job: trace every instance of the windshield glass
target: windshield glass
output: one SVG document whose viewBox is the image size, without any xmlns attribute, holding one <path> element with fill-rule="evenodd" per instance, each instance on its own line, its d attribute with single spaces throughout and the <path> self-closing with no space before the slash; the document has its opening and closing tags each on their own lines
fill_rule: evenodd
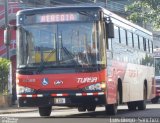
<svg viewBox="0 0 160 123">
<path fill-rule="evenodd" d="M 160 76 L 160 58 L 155 58 L 155 76 Z"/>
<path fill-rule="evenodd" d="M 98 24 L 91 22 L 86 23 L 82 23 L 78 22 L 80 23 L 66 23 L 48 24 L 34 25 L 30 25 L 24 26 L 19 28 L 19 32 L 18 51 L 18 67 L 26 66 L 28 67 L 32 67 L 43 64 L 46 66 L 59 66 L 80 65 L 93 65 L 105 63 L 102 60 L 104 56 L 100 54 L 104 54 L 103 47 L 104 45 L 97 40 L 99 40 L 98 35 L 99 35 L 97 30 Z"/>
</svg>

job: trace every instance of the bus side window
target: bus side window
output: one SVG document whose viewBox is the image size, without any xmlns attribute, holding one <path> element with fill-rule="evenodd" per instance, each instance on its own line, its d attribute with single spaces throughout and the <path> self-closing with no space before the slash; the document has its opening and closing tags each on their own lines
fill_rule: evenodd
<svg viewBox="0 0 160 123">
<path fill-rule="evenodd" d="M 132 35 L 132 46 L 134 49 L 134 40 L 133 33 L 131 33 Z"/>
<path fill-rule="evenodd" d="M 150 53 L 153 53 L 153 44 L 152 40 L 149 40 Z"/>
<path fill-rule="evenodd" d="M 147 38 L 146 41 L 146 51 L 149 52 L 148 40 Z"/>
<path fill-rule="evenodd" d="M 143 44 L 144 46 L 143 41 L 143 37 L 139 36 L 139 44 L 140 50 L 144 50 L 144 47 Z"/>
<path fill-rule="evenodd" d="M 134 34 L 133 33 L 134 44 L 134 48 L 137 48 L 137 50 L 139 46 L 138 39 L 138 35 Z"/>
<path fill-rule="evenodd" d="M 150 52 L 150 46 L 149 39 L 147 40 L 148 48 L 148 52 Z"/>
<path fill-rule="evenodd" d="M 116 26 L 114 26 L 114 35 L 115 35 L 113 39 L 112 37 L 112 41 L 118 43 L 120 43 L 119 38 L 119 28 Z"/>
<path fill-rule="evenodd" d="M 118 27 L 118 31 L 119 39 L 119 43 L 121 43 L 121 38 L 120 27 Z"/>
<path fill-rule="evenodd" d="M 144 51 L 147 51 L 146 40 L 147 39 L 143 37 L 143 41 Z"/>
<path fill-rule="evenodd" d="M 138 39 L 138 49 L 140 49 L 140 44 L 139 35 L 137 35 Z"/>
<path fill-rule="evenodd" d="M 126 38 L 126 44 L 128 47 L 128 36 L 127 38 L 128 34 L 126 29 L 125 32 L 126 37 L 125 35 Z"/>
<path fill-rule="evenodd" d="M 112 50 L 112 39 L 110 38 L 109 37 L 108 42 L 107 49 L 110 50 Z"/>
<path fill-rule="evenodd" d="M 127 36 L 128 44 L 129 47 L 133 47 L 132 34 L 131 32 L 127 32 Z"/>
<path fill-rule="evenodd" d="M 126 33 L 124 29 L 120 28 L 120 32 L 121 36 L 120 34 L 121 38 L 121 44 L 127 45 L 126 44 Z"/>
<path fill-rule="evenodd" d="M 152 49 L 151 47 L 151 53 L 153 53 L 153 41 L 151 41 L 151 45 Z"/>
</svg>

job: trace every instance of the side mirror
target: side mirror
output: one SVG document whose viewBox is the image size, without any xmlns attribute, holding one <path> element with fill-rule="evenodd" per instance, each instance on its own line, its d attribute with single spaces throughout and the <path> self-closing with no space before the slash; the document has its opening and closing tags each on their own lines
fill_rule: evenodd
<svg viewBox="0 0 160 123">
<path fill-rule="evenodd" d="M 6 28 L 4 31 L 4 43 L 5 45 L 9 45 L 10 44 L 11 36 L 11 30 L 16 30 L 17 28 L 18 27 L 14 25 L 10 25 L 7 27 Z"/>
<path fill-rule="evenodd" d="M 9 28 L 6 28 L 4 31 L 4 43 L 5 45 L 9 45 L 10 43 L 11 33 Z"/>
<path fill-rule="evenodd" d="M 114 24 L 110 21 L 105 21 L 106 35 L 107 38 L 114 38 Z"/>
</svg>

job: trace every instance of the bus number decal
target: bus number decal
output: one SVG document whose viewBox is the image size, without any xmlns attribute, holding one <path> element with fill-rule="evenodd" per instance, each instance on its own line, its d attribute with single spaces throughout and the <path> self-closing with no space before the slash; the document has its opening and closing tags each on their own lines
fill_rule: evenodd
<svg viewBox="0 0 160 123">
<path fill-rule="evenodd" d="M 133 77 L 133 78 L 138 76 L 138 71 L 134 70 L 128 70 L 129 77 Z"/>
<path fill-rule="evenodd" d="M 97 82 L 98 78 L 96 77 L 86 77 L 84 78 L 77 78 L 77 83 L 93 83 Z"/>
</svg>

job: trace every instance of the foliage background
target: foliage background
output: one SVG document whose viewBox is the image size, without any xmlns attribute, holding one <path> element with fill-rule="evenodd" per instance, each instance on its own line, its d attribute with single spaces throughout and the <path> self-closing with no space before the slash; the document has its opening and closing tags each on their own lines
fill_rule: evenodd
<svg viewBox="0 0 160 123">
<path fill-rule="evenodd" d="M 6 59 L 2 58 L 0 58 L 0 94 L 4 94 L 7 93 L 8 87 L 8 79 L 9 69 L 10 61 Z"/>
<path fill-rule="evenodd" d="M 125 7 L 125 10 L 131 14 L 128 17 L 128 19 L 136 23 L 140 23 L 144 26 L 145 23 L 152 23 L 154 31 L 155 30 L 160 29 L 160 0 L 133 0 L 135 1 L 131 4 Z"/>
</svg>

